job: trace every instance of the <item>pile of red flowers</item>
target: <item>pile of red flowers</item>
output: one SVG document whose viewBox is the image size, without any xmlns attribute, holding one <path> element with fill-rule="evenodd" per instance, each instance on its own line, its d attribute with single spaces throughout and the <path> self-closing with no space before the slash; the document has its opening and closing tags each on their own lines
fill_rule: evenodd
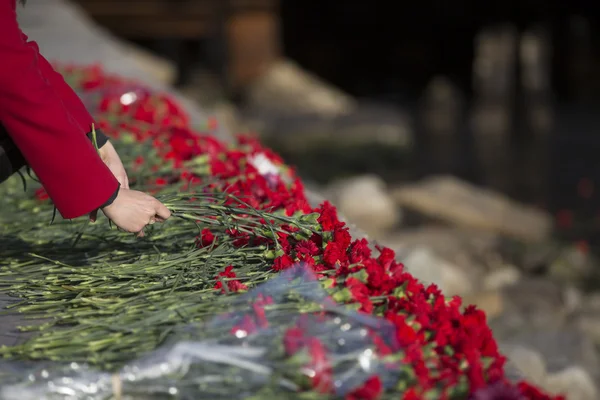
<svg viewBox="0 0 600 400">
<path fill-rule="evenodd" d="M 215 138 L 211 132 L 217 128 L 213 118 L 204 127 L 192 128 L 187 115 L 170 97 L 106 74 L 98 67 L 66 67 L 61 70 L 70 84 L 80 92 L 97 118 L 99 127 L 110 136 L 152 142 L 161 163 L 151 166 L 160 176 L 155 177 L 155 185 L 182 184 L 186 186 L 209 180 L 213 189 L 233 193 L 249 207 L 292 216 L 316 213 L 315 224 L 320 225 L 319 234 L 298 235 L 297 229 L 290 226 L 276 238 L 279 246 L 273 255 L 272 270 L 281 271 L 301 261 L 312 267 L 336 301 L 349 304 L 361 312 L 383 316 L 396 327 L 396 339 L 403 347 L 405 356 L 404 363 L 410 365 L 418 384 L 405 391 L 404 399 L 450 398 L 457 386 L 466 382 L 470 396 L 475 399 L 552 399 L 524 381 L 514 386 L 506 381 L 504 375 L 505 358 L 500 354 L 484 313 L 472 305 L 462 309 L 461 298 L 445 298 L 435 285 L 425 286 L 407 273 L 391 249 L 377 247 L 377 254 L 373 254 L 366 240 L 352 238 L 346 225 L 339 220 L 335 207 L 326 202 L 314 209 L 307 200 L 302 182 L 278 156 L 250 136 L 238 137 L 235 143 L 225 143 Z M 245 285 L 236 280 L 235 267 L 229 267 L 216 277 L 215 289 L 237 291 L 246 289 Z M 377 376 L 372 376 L 365 385 L 349 397 L 355 399 L 375 399 L 381 394 L 382 386 Z M 206 228 L 198 238 L 198 246 L 207 246 L 220 239 Z M 247 233 L 232 230 L 228 232 L 241 248 L 251 239 Z M 130 170 L 152 161 L 141 155 L 136 155 Z M 168 165 L 168 174 L 164 172 L 164 165 Z"/>
</svg>

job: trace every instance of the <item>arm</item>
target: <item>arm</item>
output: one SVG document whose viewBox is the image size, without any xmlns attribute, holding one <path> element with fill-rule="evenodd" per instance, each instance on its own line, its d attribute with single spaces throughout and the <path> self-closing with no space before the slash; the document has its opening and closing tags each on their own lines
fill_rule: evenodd
<svg viewBox="0 0 600 400">
<path fill-rule="evenodd" d="M 40 62 L 36 51 L 27 45 L 18 26 L 14 0 L 0 0 L 0 51 L 3 61 L 0 65 L 0 119 L 21 152 L 44 186 L 63 218 L 74 218 L 87 214 L 103 205 L 117 190 L 119 183 L 97 154 L 89 140 L 81 134 L 84 130 L 68 111 L 60 98 L 40 70 Z"/>
<path fill-rule="evenodd" d="M 38 57 L 42 75 L 46 78 L 56 93 L 62 100 L 69 112 L 81 127 L 84 128 L 88 138 L 92 140 L 92 134 L 91 130 L 94 120 L 77 94 L 65 81 L 62 75 L 55 71 L 51 64 L 40 54 L 38 44 L 33 41 L 28 41 L 28 37 L 22 33 L 22 37 L 29 47 L 35 50 Z M 112 145 L 107 143 L 109 139 L 100 129 L 95 129 L 96 135 L 96 143 L 100 151 L 100 156 L 124 189 L 129 187 L 127 174 L 118 154 Z M 117 194 L 115 193 L 106 205 L 113 201 Z"/>
<path fill-rule="evenodd" d="M 88 137 L 91 141 L 91 127 L 95 122 L 94 120 L 79 97 L 75 92 L 65 81 L 62 75 L 55 71 L 50 62 L 40 54 L 39 48 L 36 42 L 30 41 L 26 35 L 21 33 L 23 40 L 28 46 L 34 50 L 37 55 L 40 68 L 42 75 L 46 78 L 57 94 L 62 100 L 69 112 L 75 119 L 79 125 L 83 128 L 85 132 L 89 132 Z M 100 148 L 108 141 L 108 137 L 105 136 L 103 132 L 96 128 L 97 140 L 98 147 Z"/>
</svg>

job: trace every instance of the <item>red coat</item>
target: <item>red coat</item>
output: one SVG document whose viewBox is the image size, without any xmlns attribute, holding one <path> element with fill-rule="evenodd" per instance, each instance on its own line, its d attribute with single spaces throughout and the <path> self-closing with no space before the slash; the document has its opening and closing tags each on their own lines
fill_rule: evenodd
<svg viewBox="0 0 600 400">
<path fill-rule="evenodd" d="M 76 94 L 63 79 L 40 54 L 36 43 L 29 42 L 18 26 L 16 11 L 16 0 L 0 0 L 0 120 L 32 169 L 38 177 L 63 218 L 70 219 L 84 215 L 98 208 L 108 200 L 119 187 L 119 183 L 97 154 L 86 133 L 90 131 L 93 120 Z"/>
</svg>

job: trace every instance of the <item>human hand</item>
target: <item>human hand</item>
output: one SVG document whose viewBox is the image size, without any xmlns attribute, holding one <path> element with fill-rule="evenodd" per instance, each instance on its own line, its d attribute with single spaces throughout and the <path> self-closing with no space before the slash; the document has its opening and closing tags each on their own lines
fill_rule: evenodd
<svg viewBox="0 0 600 400">
<path fill-rule="evenodd" d="M 103 213 L 114 223 L 120 228 L 127 232 L 137 233 L 139 238 L 144 236 L 143 230 L 147 225 L 155 223 L 157 221 L 162 222 L 169 218 L 172 213 L 162 203 L 153 197 L 143 192 L 127 189 L 120 189 L 115 201 L 102 209 Z"/>
<path fill-rule="evenodd" d="M 111 171 L 120 184 L 120 188 L 129 189 L 129 185 L 128 178 L 126 171 L 122 162 L 112 143 L 108 140 L 98 151 L 100 156 L 103 161 Z"/>
</svg>

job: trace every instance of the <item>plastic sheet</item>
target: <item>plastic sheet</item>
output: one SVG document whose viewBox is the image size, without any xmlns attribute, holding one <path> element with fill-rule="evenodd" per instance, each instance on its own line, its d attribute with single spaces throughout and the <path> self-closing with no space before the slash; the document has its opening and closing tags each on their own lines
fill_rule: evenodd
<svg viewBox="0 0 600 400">
<path fill-rule="evenodd" d="M 309 269 L 298 265 L 243 295 L 224 297 L 222 312 L 204 324 L 190 325 L 174 330 L 170 340 L 157 350 L 124 366 L 116 373 L 101 372 L 80 364 L 17 364 L 6 362 L 0 365 L 0 400 L 43 400 L 66 399 L 74 400 L 137 399 L 239 399 L 255 395 L 259 398 L 294 398 L 307 391 L 325 396 L 343 396 L 363 385 L 367 379 L 377 374 L 384 387 L 392 387 L 398 380 L 398 363 L 390 363 L 379 356 L 381 345 L 391 348 L 397 353 L 394 327 L 385 320 L 351 311 L 336 304 L 327 294 Z"/>
</svg>

